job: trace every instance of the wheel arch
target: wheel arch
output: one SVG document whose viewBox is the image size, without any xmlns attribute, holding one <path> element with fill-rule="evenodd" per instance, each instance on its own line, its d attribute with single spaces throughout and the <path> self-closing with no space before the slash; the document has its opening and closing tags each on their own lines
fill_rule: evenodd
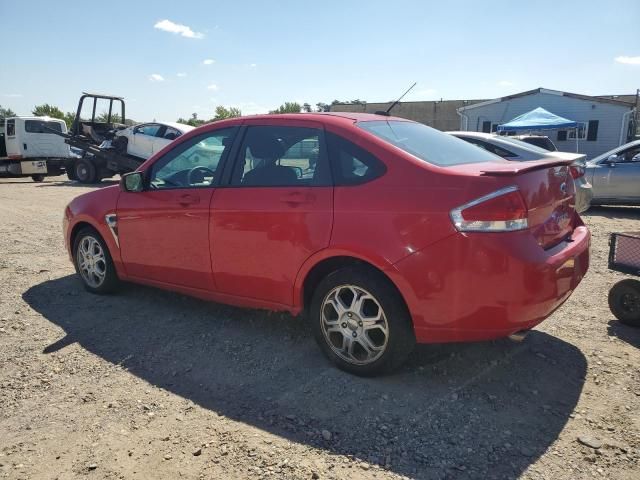
<svg viewBox="0 0 640 480">
<path fill-rule="evenodd" d="M 314 290 L 324 277 L 335 270 L 352 266 L 356 266 L 371 270 L 385 279 L 396 292 L 410 314 L 408 304 L 398 285 L 393 278 L 393 265 L 383 259 L 368 258 L 345 251 L 329 253 L 324 252 L 309 259 L 303 266 L 298 276 L 294 290 L 294 298 L 296 310 L 306 315 Z"/>
</svg>

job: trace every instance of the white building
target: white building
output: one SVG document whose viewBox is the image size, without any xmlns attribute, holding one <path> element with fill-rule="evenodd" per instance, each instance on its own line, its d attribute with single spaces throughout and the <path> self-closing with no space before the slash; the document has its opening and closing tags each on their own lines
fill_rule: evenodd
<svg viewBox="0 0 640 480">
<path fill-rule="evenodd" d="M 631 140 L 635 131 L 634 117 L 635 104 L 615 99 L 582 95 L 541 88 L 457 108 L 461 120 L 460 129 L 469 131 L 492 132 L 497 130 L 497 126 L 538 107 L 542 107 L 550 112 L 573 121 L 579 122 L 579 129 L 532 132 L 549 136 L 559 150 L 575 152 L 577 143 L 578 151 L 592 158 Z M 576 142 L 576 132 L 578 136 L 578 142 Z"/>
</svg>

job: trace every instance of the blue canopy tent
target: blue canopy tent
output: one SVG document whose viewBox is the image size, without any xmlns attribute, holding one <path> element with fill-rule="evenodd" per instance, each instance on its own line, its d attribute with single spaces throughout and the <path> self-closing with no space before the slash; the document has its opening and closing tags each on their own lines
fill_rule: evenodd
<svg viewBox="0 0 640 480">
<path fill-rule="evenodd" d="M 528 130 L 528 131 L 537 130 L 552 130 L 572 128 L 576 129 L 576 152 L 578 149 L 578 122 L 561 117 L 550 112 L 543 108 L 539 107 L 513 119 L 509 122 L 504 124 L 498 125 L 498 132 L 514 132 Z"/>
</svg>

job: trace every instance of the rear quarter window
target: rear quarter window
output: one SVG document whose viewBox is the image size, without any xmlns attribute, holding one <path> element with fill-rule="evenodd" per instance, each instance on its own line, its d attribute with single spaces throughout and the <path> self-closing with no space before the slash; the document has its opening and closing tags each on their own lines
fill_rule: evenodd
<svg viewBox="0 0 640 480">
<path fill-rule="evenodd" d="M 334 179 L 334 184 L 338 186 L 362 184 L 373 180 L 383 175 L 386 169 L 383 163 L 372 154 L 346 139 L 330 132 L 326 132 L 326 136 L 332 172 Z"/>
<path fill-rule="evenodd" d="M 416 157 L 424 161 L 438 166 L 447 167 L 462 164 L 501 161 L 501 158 L 453 136 L 415 122 L 392 120 L 383 120 L 381 121 L 370 121 L 358 122 L 357 126 L 370 133 Z"/>
</svg>

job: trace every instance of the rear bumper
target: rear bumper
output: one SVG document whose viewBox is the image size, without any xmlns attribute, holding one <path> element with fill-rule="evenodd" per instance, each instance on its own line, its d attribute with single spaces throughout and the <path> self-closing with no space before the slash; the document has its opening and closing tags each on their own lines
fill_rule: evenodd
<svg viewBox="0 0 640 480">
<path fill-rule="evenodd" d="M 401 290 L 411 313 L 418 342 L 427 343 L 488 340 L 508 336 L 518 331 L 530 329 L 541 322 L 566 301 L 588 270 L 589 258 L 590 232 L 583 224 L 574 230 L 570 239 L 546 251 L 539 247 L 529 232 L 456 234 L 402 260 L 395 265 L 394 280 Z"/>
</svg>

